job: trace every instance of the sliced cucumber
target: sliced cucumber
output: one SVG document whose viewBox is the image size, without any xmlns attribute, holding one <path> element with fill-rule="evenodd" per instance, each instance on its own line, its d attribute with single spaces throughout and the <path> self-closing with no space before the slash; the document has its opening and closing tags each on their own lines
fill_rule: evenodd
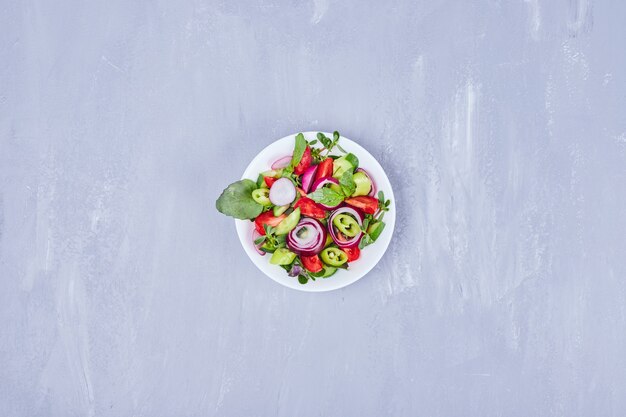
<svg viewBox="0 0 626 417">
<path fill-rule="evenodd" d="M 324 267 L 324 272 L 322 276 L 322 278 L 327 278 L 333 275 L 334 275 L 338 268 L 326 265 Z"/>
<path fill-rule="evenodd" d="M 343 174 L 343 173 L 349 170 L 353 170 L 356 168 L 343 156 L 333 161 L 333 172 L 332 177 L 339 179 Z"/>
<path fill-rule="evenodd" d="M 286 234 L 293 229 L 294 229 L 300 220 L 300 208 L 298 207 L 290 214 L 276 226 L 275 233 L 277 235 L 282 235 Z"/>
<path fill-rule="evenodd" d="M 365 173 L 361 172 L 357 172 L 353 175 L 353 179 L 356 185 L 355 191 L 351 196 L 364 196 L 369 194 L 371 190 L 372 184 L 370 179 Z"/>
<path fill-rule="evenodd" d="M 286 205 L 282 206 L 274 206 L 273 211 L 274 216 L 279 216 L 285 212 L 289 207 L 289 205 Z"/>
</svg>

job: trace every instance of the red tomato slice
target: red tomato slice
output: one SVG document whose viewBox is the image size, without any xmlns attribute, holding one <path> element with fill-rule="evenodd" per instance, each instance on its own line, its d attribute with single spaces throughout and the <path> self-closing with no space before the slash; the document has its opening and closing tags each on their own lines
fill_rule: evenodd
<svg viewBox="0 0 626 417">
<path fill-rule="evenodd" d="M 358 259 L 360 256 L 360 249 L 356 246 L 352 247 L 344 248 L 341 249 L 347 254 L 348 258 L 348 262 L 351 262 Z"/>
<path fill-rule="evenodd" d="M 259 234 L 264 235 L 266 234 L 263 225 L 266 224 L 269 226 L 275 227 L 286 217 L 285 213 L 279 216 L 274 216 L 272 211 L 270 210 L 259 215 L 255 220 L 255 227 Z"/>
<path fill-rule="evenodd" d="M 360 209 L 364 212 L 368 214 L 375 214 L 378 209 L 378 199 L 368 196 L 359 196 L 346 199 L 344 202 L 352 206 Z"/>
<path fill-rule="evenodd" d="M 325 210 L 316 203 L 311 199 L 307 197 L 303 197 L 298 200 L 294 206 L 296 208 L 300 207 L 301 213 L 302 215 L 319 219 L 323 219 L 326 214 Z"/>
<path fill-rule="evenodd" d="M 323 267 L 323 265 L 321 261 L 317 255 L 312 255 L 314 256 L 300 256 L 301 261 L 305 269 L 306 269 L 311 272 L 316 273 L 322 271 Z"/>
<path fill-rule="evenodd" d="M 270 189 L 272 185 L 277 179 L 278 178 L 269 177 L 264 177 L 264 181 L 266 185 L 267 185 Z"/>
<path fill-rule="evenodd" d="M 316 173 L 315 180 L 314 182 L 321 178 L 325 177 L 329 177 L 332 176 L 333 168 L 333 159 L 331 158 L 327 158 L 318 165 L 318 169 Z"/>
<path fill-rule="evenodd" d="M 299 175 L 303 174 L 306 169 L 311 165 L 312 160 L 311 151 L 309 146 L 307 146 L 299 163 L 294 169 L 294 174 Z"/>
</svg>

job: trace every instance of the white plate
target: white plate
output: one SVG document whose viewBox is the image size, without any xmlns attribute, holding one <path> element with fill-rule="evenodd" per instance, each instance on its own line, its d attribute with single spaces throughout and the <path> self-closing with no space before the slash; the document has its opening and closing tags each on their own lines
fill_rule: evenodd
<svg viewBox="0 0 626 417">
<path fill-rule="evenodd" d="M 351 263 L 348 270 L 339 269 L 333 276 L 326 278 L 318 278 L 303 285 L 299 283 L 297 277 L 290 277 L 284 269 L 279 266 L 270 264 L 268 255 L 262 256 L 255 250 L 252 237 L 254 226 L 254 222 L 242 220 L 235 220 L 238 236 L 245 251 L 254 264 L 266 275 L 275 281 L 290 288 L 303 291 L 318 292 L 339 289 L 357 281 L 369 272 L 380 260 L 384 254 L 390 242 L 394 230 L 396 213 L 395 206 L 395 200 L 391 185 L 385 172 L 376 159 L 365 149 L 353 141 L 342 136 L 339 142 L 340 146 L 348 152 L 355 154 L 359 160 L 359 166 L 367 171 L 371 175 L 379 190 L 383 191 L 386 199 L 392 200 L 384 219 L 386 226 L 376 242 L 363 249 L 359 259 Z M 248 166 L 243 174 L 241 179 L 257 180 L 259 173 L 270 169 L 271 164 L 281 157 L 292 154 L 295 142 L 295 133 L 274 142 L 261 151 Z M 310 141 L 315 140 L 317 132 L 303 132 L 305 138 Z M 327 137 L 332 137 L 332 133 L 325 133 Z"/>
</svg>

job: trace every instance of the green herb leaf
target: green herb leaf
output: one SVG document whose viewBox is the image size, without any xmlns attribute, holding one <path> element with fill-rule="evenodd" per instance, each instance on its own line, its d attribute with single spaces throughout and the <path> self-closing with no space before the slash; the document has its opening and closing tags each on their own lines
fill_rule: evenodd
<svg viewBox="0 0 626 417">
<path fill-rule="evenodd" d="M 261 244 L 262 243 L 266 240 L 266 236 L 262 236 L 260 237 L 255 240 L 254 239 L 254 244 L 257 245 Z"/>
<path fill-rule="evenodd" d="M 328 206 L 335 206 L 341 203 L 344 199 L 344 195 L 340 193 L 329 188 L 323 188 L 318 189 L 312 193 L 308 194 L 308 197 L 312 199 L 317 203 L 321 203 Z"/>
<path fill-rule="evenodd" d="M 275 228 L 267 224 L 263 224 L 263 227 L 266 233 L 267 238 L 268 237 L 272 235 L 275 229 Z"/>
<path fill-rule="evenodd" d="M 310 142 L 309 141 L 309 145 L 314 145 L 319 141 L 316 139 Z"/>
<path fill-rule="evenodd" d="M 378 193 L 378 199 L 379 201 L 384 203 L 385 200 L 383 191 L 381 189 Z"/>
<path fill-rule="evenodd" d="M 300 162 L 307 146 L 307 142 L 302 133 L 299 133 L 295 138 L 295 146 L 293 154 L 291 163 L 291 167 L 296 167 Z"/>
<path fill-rule="evenodd" d="M 342 175 L 339 181 L 342 190 L 346 197 L 350 196 L 354 193 L 356 189 L 356 185 L 353 176 L 352 172 L 346 170 Z"/>
<path fill-rule="evenodd" d="M 359 160 L 354 154 L 350 153 L 349 153 L 343 157 L 356 169 L 359 165 Z"/>
<path fill-rule="evenodd" d="M 256 189 L 257 185 L 253 180 L 245 179 L 230 184 L 222 193 L 216 201 L 216 209 L 223 214 L 239 219 L 255 219 L 263 210 L 263 206 L 252 199 L 252 191 Z"/>
<path fill-rule="evenodd" d="M 303 285 L 307 283 L 308 282 L 308 278 L 307 277 L 303 275 L 299 275 L 298 278 L 299 283 Z"/>
<path fill-rule="evenodd" d="M 331 150 L 329 149 L 332 148 L 332 142 L 330 138 L 326 137 L 323 133 L 319 132 L 318 132 L 317 136 L 318 140 L 322 143 L 327 150 Z"/>
</svg>

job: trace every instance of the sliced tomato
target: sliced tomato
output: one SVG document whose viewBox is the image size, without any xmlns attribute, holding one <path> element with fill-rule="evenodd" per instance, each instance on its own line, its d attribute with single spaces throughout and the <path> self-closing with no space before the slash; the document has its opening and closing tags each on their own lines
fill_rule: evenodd
<svg viewBox="0 0 626 417">
<path fill-rule="evenodd" d="M 319 259 L 318 255 L 315 255 L 311 256 L 300 256 L 301 261 L 304 268 L 311 272 L 316 273 L 322 271 L 323 267 L 323 265 L 320 259 Z"/>
<path fill-rule="evenodd" d="M 360 256 L 360 249 L 357 247 L 359 246 L 356 246 L 352 247 L 342 248 L 343 251 L 347 254 L 348 258 L 347 262 L 351 262 L 357 260 Z"/>
<path fill-rule="evenodd" d="M 307 197 L 301 197 L 294 206 L 294 208 L 300 208 L 302 215 L 319 219 L 323 219 L 326 214 L 325 210 L 314 201 Z"/>
<path fill-rule="evenodd" d="M 327 158 L 318 165 L 318 169 L 316 173 L 315 180 L 314 182 L 321 178 L 327 177 L 331 177 L 333 172 L 333 159 L 331 158 Z"/>
<path fill-rule="evenodd" d="M 279 178 L 268 177 L 264 177 L 264 181 L 266 185 L 270 188 L 271 188 L 272 184 Z"/>
<path fill-rule="evenodd" d="M 311 151 L 309 146 L 307 146 L 299 163 L 294 169 L 294 173 L 298 175 L 299 175 L 303 174 L 306 169 L 311 165 L 312 160 Z"/>
<path fill-rule="evenodd" d="M 360 209 L 364 212 L 368 214 L 375 214 L 378 209 L 378 203 L 379 205 L 378 199 L 368 196 L 359 196 L 346 199 L 344 202 L 352 206 Z"/>
<path fill-rule="evenodd" d="M 269 226 L 275 227 L 286 217 L 285 213 L 279 216 L 274 216 L 272 211 L 270 210 L 259 215 L 255 220 L 255 227 L 259 234 L 264 235 L 266 234 L 263 225 L 265 224 Z"/>
</svg>

